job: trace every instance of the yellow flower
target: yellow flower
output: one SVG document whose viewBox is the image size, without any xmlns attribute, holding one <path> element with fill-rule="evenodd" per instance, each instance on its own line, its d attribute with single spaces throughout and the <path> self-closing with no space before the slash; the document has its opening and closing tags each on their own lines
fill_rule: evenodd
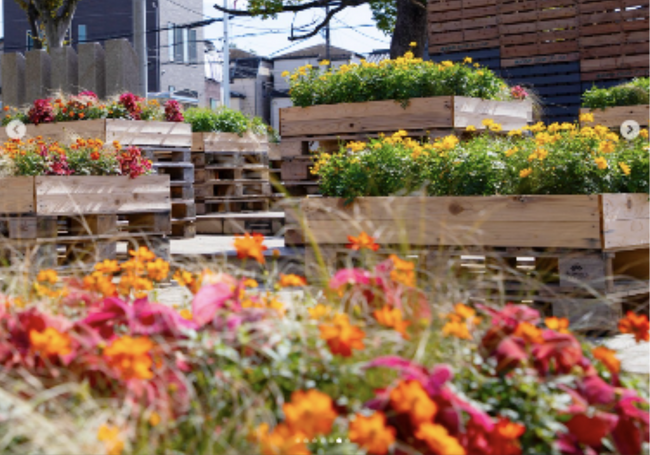
<svg viewBox="0 0 650 455">
<path fill-rule="evenodd" d="M 450 135 L 451 136 L 446 136 L 442 141 L 441 145 L 443 149 L 447 150 L 451 150 L 454 149 L 459 142 L 458 138 L 456 136 Z"/>
<path fill-rule="evenodd" d="M 465 57 L 463 61 L 463 63 L 471 64 L 473 60 L 472 59 L 471 57 Z"/>
<path fill-rule="evenodd" d="M 97 437 L 98 441 L 104 442 L 105 447 L 108 455 L 117 455 L 121 454 L 124 448 L 124 443 L 120 437 L 120 432 L 118 428 L 113 426 L 102 425 L 98 430 Z"/>
<path fill-rule="evenodd" d="M 630 167 L 625 163 L 623 162 L 619 162 L 618 164 L 625 175 L 630 175 L 631 171 Z"/>
<path fill-rule="evenodd" d="M 513 130 L 509 132 L 508 131 L 508 136 L 512 137 L 513 136 L 520 136 L 522 135 L 522 131 L 519 129 L 515 130 Z"/>
<path fill-rule="evenodd" d="M 649 136 L 648 129 L 641 129 L 639 133 L 640 136 L 645 139 L 648 139 Z"/>
<path fill-rule="evenodd" d="M 32 349 L 45 357 L 57 355 L 65 356 L 72 352 L 71 346 L 71 340 L 69 336 L 51 327 L 48 327 L 41 332 L 32 329 L 29 334 L 30 342 Z"/>
<path fill-rule="evenodd" d="M 484 75 L 484 71 L 480 70 L 478 72 L 477 70 L 477 74 L 478 76 L 482 76 Z"/>
<path fill-rule="evenodd" d="M 149 424 L 153 427 L 155 427 L 160 424 L 161 419 L 160 415 L 156 412 L 155 411 L 151 413 L 148 420 L 149 420 Z"/>
<path fill-rule="evenodd" d="M 497 123 L 492 123 L 487 127 L 493 132 L 501 132 L 502 130 L 502 125 Z"/>
<path fill-rule="evenodd" d="M 411 47 L 416 47 L 417 45 L 417 43 L 415 42 L 410 42 L 409 45 Z"/>
<path fill-rule="evenodd" d="M 319 65 L 324 66 L 330 65 L 331 62 L 328 60 L 324 60 L 326 59 L 322 60 L 319 64 Z"/>
<path fill-rule="evenodd" d="M 598 157 L 594 159 L 594 160 L 600 170 L 602 170 L 607 169 L 608 165 L 607 160 L 603 157 Z"/>
<path fill-rule="evenodd" d="M 516 147 L 514 147 L 514 148 L 506 150 L 505 153 L 506 157 L 509 157 L 516 153 L 519 149 Z"/>
<path fill-rule="evenodd" d="M 181 309 L 179 313 L 179 314 L 183 319 L 190 320 L 190 322 L 193 318 L 192 312 L 188 309 Z"/>
<path fill-rule="evenodd" d="M 307 309 L 310 315 L 310 319 L 320 319 L 329 316 L 332 311 L 332 307 L 321 304 L 317 304 L 315 307 Z"/>
<path fill-rule="evenodd" d="M 472 65 L 476 68 L 479 68 L 480 66 L 480 64 L 479 63 L 475 63 Z"/>
<path fill-rule="evenodd" d="M 454 66 L 453 62 L 449 61 L 442 61 L 441 64 L 443 68 L 452 67 Z"/>
<path fill-rule="evenodd" d="M 468 125 L 470 126 L 467 126 L 465 131 L 468 132 L 475 132 L 476 130 L 476 128 L 472 125 Z"/>
<path fill-rule="evenodd" d="M 531 168 L 526 168 L 528 169 L 521 170 L 519 176 L 520 174 L 520 178 L 525 178 L 532 174 L 532 172 L 533 172 Z"/>
<path fill-rule="evenodd" d="M 289 76 L 290 74 L 290 72 L 288 71 L 284 71 L 281 73 L 281 77 L 285 78 Z"/>
<path fill-rule="evenodd" d="M 56 271 L 51 269 L 46 269 L 48 270 L 42 270 L 38 273 L 37 277 L 37 281 L 40 282 L 48 282 L 51 284 L 56 284 L 58 281 L 58 275 Z"/>
<path fill-rule="evenodd" d="M 494 120 L 488 118 L 483 120 L 481 122 L 483 126 L 488 127 L 495 122 L 494 121 Z"/>
<path fill-rule="evenodd" d="M 591 113 L 583 113 L 585 114 L 580 114 L 579 119 L 581 123 L 593 123 L 594 121 L 594 115 Z"/>
</svg>

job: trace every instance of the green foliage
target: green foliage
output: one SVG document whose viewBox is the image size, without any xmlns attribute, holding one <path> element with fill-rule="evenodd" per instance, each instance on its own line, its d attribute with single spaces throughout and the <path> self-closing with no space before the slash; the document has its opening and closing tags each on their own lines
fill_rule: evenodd
<svg viewBox="0 0 650 455">
<path fill-rule="evenodd" d="M 386 36 L 391 36 L 394 30 L 397 16 L 397 6 L 395 0 L 374 0 L 369 3 L 377 28 L 383 32 Z"/>
<path fill-rule="evenodd" d="M 410 98 L 430 97 L 454 95 L 496 100 L 511 100 L 512 96 L 507 84 L 490 70 L 471 63 L 471 58 L 464 63 L 443 62 L 440 64 L 416 58 L 409 51 L 404 57 L 383 61 L 378 64 L 363 62 L 359 65 L 355 63 L 328 70 L 307 65 L 298 69 L 291 75 L 287 72 L 282 75 L 290 78 L 290 94 L 293 105 L 304 107 L 314 105 L 385 100 L 398 100 L 406 107 Z"/>
<path fill-rule="evenodd" d="M 260 118 L 256 117 L 251 119 L 242 113 L 233 109 L 223 107 L 216 111 L 206 108 L 190 108 L 185 113 L 185 122 L 192 124 L 192 132 L 214 132 L 235 133 L 241 135 L 250 131 L 256 134 L 262 134 L 266 131 L 266 126 Z"/>
<path fill-rule="evenodd" d="M 583 95 L 583 107 L 595 109 L 604 109 L 608 107 L 621 106 L 628 106 L 645 104 L 649 104 L 650 82 L 650 78 L 637 78 L 632 81 L 618 86 L 607 88 L 600 88 L 594 87 L 586 91 Z"/>
<path fill-rule="evenodd" d="M 577 129 L 574 124 L 552 125 L 545 132 L 540 124 L 531 127 L 536 137 L 521 137 L 518 131 L 508 137 L 480 134 L 461 144 L 453 135 L 430 143 L 420 143 L 398 134 L 364 143 L 350 143 L 334 155 L 322 154 L 312 170 L 321 180 L 322 195 L 349 199 L 364 196 L 383 196 L 421 192 L 431 196 L 493 195 L 502 194 L 584 194 L 630 192 L 648 192 L 649 165 L 646 129 L 635 141 L 624 141 L 604 127 Z"/>
</svg>

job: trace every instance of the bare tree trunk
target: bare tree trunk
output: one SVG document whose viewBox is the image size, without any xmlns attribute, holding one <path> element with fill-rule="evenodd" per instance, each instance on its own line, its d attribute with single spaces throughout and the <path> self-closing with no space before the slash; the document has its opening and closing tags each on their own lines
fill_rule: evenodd
<svg viewBox="0 0 650 455">
<path fill-rule="evenodd" d="M 423 57 L 425 49 L 427 30 L 427 25 L 426 2 L 422 3 L 417 0 L 396 0 L 397 4 L 397 15 L 395 27 L 391 42 L 390 55 L 393 59 L 403 55 L 410 49 L 416 57 Z M 410 46 L 412 42 L 416 43 L 415 47 Z"/>
<path fill-rule="evenodd" d="M 33 3 L 29 3 L 27 11 L 28 20 L 32 36 L 33 46 L 34 49 L 42 49 L 42 42 L 40 38 L 40 32 L 38 24 L 39 14 L 36 8 Z"/>
<path fill-rule="evenodd" d="M 48 18 L 43 21 L 44 23 L 48 46 L 50 49 L 63 47 L 65 36 L 72 20 L 72 15 L 68 16 L 68 17 L 56 19 Z"/>
</svg>

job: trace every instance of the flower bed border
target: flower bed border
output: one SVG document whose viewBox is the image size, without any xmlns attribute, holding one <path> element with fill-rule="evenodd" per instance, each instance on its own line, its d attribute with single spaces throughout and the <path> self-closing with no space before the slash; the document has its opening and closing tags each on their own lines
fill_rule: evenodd
<svg viewBox="0 0 650 455">
<path fill-rule="evenodd" d="M 442 96 L 427 98 L 412 98 L 405 109 L 398 102 L 390 100 L 303 107 L 293 107 L 280 109 L 280 136 L 285 137 L 294 137 L 359 133 L 390 133 L 398 130 L 419 131 L 438 129 L 463 129 L 470 125 L 479 130 L 484 128 L 480 121 L 489 118 L 502 125 L 503 131 L 509 131 L 521 128 L 532 121 L 532 103 L 528 101 L 497 101 L 458 96 Z"/>
<path fill-rule="evenodd" d="M 581 127 L 596 125 L 601 125 L 613 128 L 619 128 L 624 121 L 629 120 L 634 120 L 642 127 L 649 127 L 650 105 L 625 106 L 620 106 L 610 107 L 603 109 L 580 108 L 580 115 L 590 113 L 594 115 L 594 122 L 581 122 Z"/>
<path fill-rule="evenodd" d="M 191 125 L 180 122 L 141 121 L 118 119 L 93 119 L 65 122 L 46 123 L 37 125 L 26 124 L 26 138 L 41 136 L 45 139 L 49 139 L 69 144 L 74 143 L 78 137 L 86 138 L 96 138 L 108 143 L 118 140 L 122 145 L 147 146 L 183 147 L 190 147 L 192 143 Z M 6 142 L 10 140 L 4 127 L 0 131 L 0 142 Z"/>
</svg>

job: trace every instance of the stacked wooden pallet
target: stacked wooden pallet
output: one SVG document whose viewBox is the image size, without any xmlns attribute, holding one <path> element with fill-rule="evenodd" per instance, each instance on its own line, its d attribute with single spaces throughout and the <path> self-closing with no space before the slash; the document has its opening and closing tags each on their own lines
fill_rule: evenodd
<svg viewBox="0 0 650 455">
<path fill-rule="evenodd" d="M 144 154 L 153 162 L 153 167 L 159 175 L 170 175 L 171 215 L 172 237 L 193 238 L 196 234 L 196 210 L 194 190 L 194 166 L 191 160 L 190 147 L 147 147 L 142 149 Z"/>
<path fill-rule="evenodd" d="M 0 256 L 4 263 L 17 267 L 26 266 L 35 269 L 66 265 L 89 264 L 115 257 L 117 242 L 127 242 L 132 246 L 147 245 L 162 258 L 169 258 L 169 241 L 167 237 L 171 231 L 170 216 L 171 207 L 169 178 L 165 176 L 141 176 L 135 179 L 113 176 L 86 176 L 76 177 L 43 176 L 39 177 L 8 177 L 0 179 L 0 234 L 3 238 L 0 247 Z"/>
<path fill-rule="evenodd" d="M 650 63 L 649 30 L 649 10 L 647 0 L 579 0 L 580 37 L 581 79 L 587 81 L 628 78 L 648 75 Z"/>
</svg>

